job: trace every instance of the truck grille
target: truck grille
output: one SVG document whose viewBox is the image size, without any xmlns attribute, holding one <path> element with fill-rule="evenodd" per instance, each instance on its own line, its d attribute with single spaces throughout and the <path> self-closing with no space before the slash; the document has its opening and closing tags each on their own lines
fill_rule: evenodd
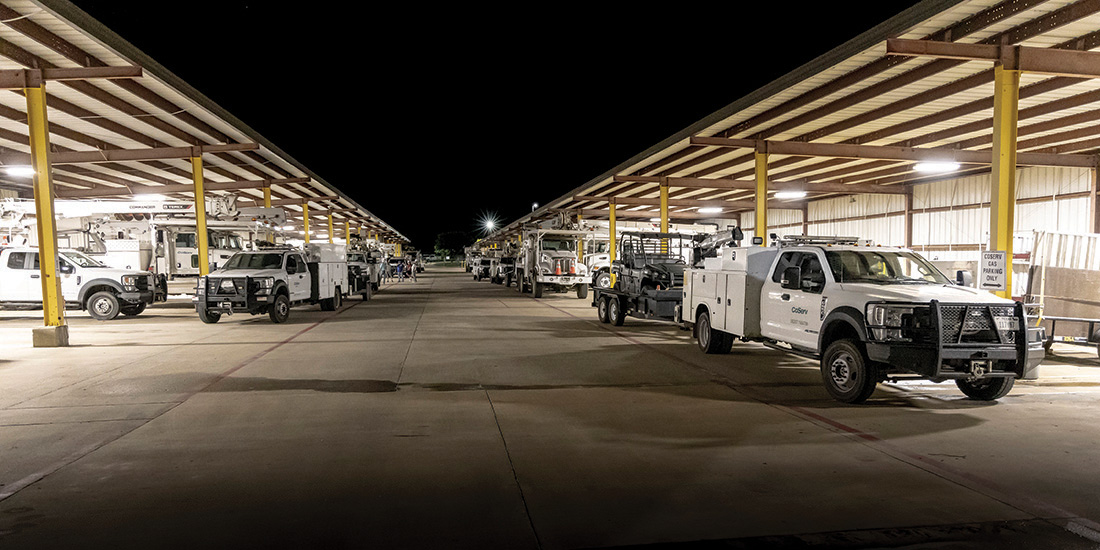
<svg viewBox="0 0 1100 550">
<path fill-rule="evenodd" d="M 208 278 L 207 283 L 207 293 L 211 295 L 226 295 L 245 294 L 246 290 L 246 279 L 240 278 Z M 225 284 L 227 282 L 232 285 L 232 288 Z"/>
<path fill-rule="evenodd" d="M 1014 307 L 1010 306 L 960 305 L 945 305 L 940 307 L 940 323 L 942 342 L 947 343 L 1015 343 L 1016 332 L 1011 330 L 999 331 L 993 317 L 1015 318 L 1017 323 L 1021 322 L 1015 315 Z"/>
<path fill-rule="evenodd" d="M 552 274 L 569 274 L 574 273 L 575 268 L 574 265 L 575 260 L 567 258 L 553 260 L 551 271 Z"/>
</svg>

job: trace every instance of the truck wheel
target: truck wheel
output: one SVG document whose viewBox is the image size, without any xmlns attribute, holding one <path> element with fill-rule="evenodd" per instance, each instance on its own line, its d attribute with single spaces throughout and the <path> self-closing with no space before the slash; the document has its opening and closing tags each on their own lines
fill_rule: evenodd
<svg viewBox="0 0 1100 550">
<path fill-rule="evenodd" d="M 587 298 L 588 294 L 588 284 L 582 283 L 577 285 L 577 289 L 576 293 L 578 299 L 583 299 Z"/>
<path fill-rule="evenodd" d="M 480 281 L 480 275 L 478 274 L 474 274 L 473 276 L 473 280 L 476 281 Z"/>
<path fill-rule="evenodd" d="M 536 281 L 532 283 L 532 294 L 534 298 L 541 298 L 543 294 L 543 289 L 544 291 L 543 285 Z"/>
<path fill-rule="evenodd" d="M 601 323 L 609 323 L 608 308 L 609 300 L 607 296 L 603 296 L 598 299 L 597 304 L 597 309 L 598 317 Z"/>
<path fill-rule="evenodd" d="M 342 305 L 343 297 L 342 293 L 342 289 L 338 286 L 334 289 L 334 309 L 339 309 Z"/>
<path fill-rule="evenodd" d="M 992 378 L 981 380 L 976 380 L 970 381 L 962 379 L 955 380 L 957 387 L 968 397 L 975 400 L 988 401 L 996 400 L 1008 394 L 1014 385 L 1014 379 L 1009 377 L 1003 378 Z"/>
<path fill-rule="evenodd" d="M 821 359 L 821 372 L 826 389 L 833 398 L 844 403 L 855 404 L 865 401 L 874 392 L 877 382 L 873 368 L 857 342 L 851 339 L 841 339 L 831 343 L 826 349 Z"/>
<path fill-rule="evenodd" d="M 137 304 L 131 305 L 121 308 L 121 314 L 129 316 L 135 316 L 141 314 L 146 308 L 146 303 L 140 302 Z"/>
<path fill-rule="evenodd" d="M 696 319 L 695 328 L 695 334 L 699 348 L 706 354 L 725 354 L 731 352 L 733 341 L 733 336 L 724 332 L 712 328 L 709 312 L 705 310 L 700 312 Z"/>
<path fill-rule="evenodd" d="M 212 324 L 216 323 L 220 320 L 221 314 L 220 312 L 212 311 L 208 310 L 204 305 L 197 305 L 196 308 L 199 317 L 202 322 L 208 324 Z"/>
<path fill-rule="evenodd" d="M 506 274 L 504 278 L 504 283 L 503 283 L 505 287 L 510 287 L 512 282 L 512 278 L 511 274 Z"/>
<path fill-rule="evenodd" d="M 290 304 L 289 299 L 286 294 L 278 294 L 268 310 L 270 320 L 274 323 L 282 323 L 287 321 L 289 317 Z"/>
<path fill-rule="evenodd" d="M 620 300 L 614 297 L 608 297 L 607 314 L 609 323 L 615 326 L 623 326 L 625 319 L 625 315 L 623 314 L 622 307 Z"/>
<path fill-rule="evenodd" d="M 610 287 L 610 274 L 606 269 L 598 271 L 593 280 L 593 285 L 598 288 L 605 289 Z"/>
<path fill-rule="evenodd" d="M 121 311 L 121 307 L 118 299 L 113 293 L 106 291 L 102 291 L 92 294 L 86 301 L 86 308 L 92 318 L 101 321 L 111 320 L 117 317 Z"/>
</svg>

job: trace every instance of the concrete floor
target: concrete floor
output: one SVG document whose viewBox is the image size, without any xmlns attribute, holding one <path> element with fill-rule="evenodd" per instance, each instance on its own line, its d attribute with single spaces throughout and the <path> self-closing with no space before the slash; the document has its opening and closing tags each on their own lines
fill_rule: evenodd
<svg viewBox="0 0 1100 550">
<path fill-rule="evenodd" d="M 1022 384 L 998 403 L 970 402 L 950 384 L 883 385 L 865 406 L 845 406 L 826 398 L 815 363 L 756 345 L 739 344 L 729 356 L 705 356 L 673 325 L 630 319 L 625 327 L 600 325 L 588 301 L 563 294 L 537 300 L 452 270 L 428 270 L 417 283 L 390 284 L 369 303 L 351 299 L 337 312 L 295 308 L 288 324 L 273 325 L 264 317 L 233 316 L 216 325 L 201 325 L 187 301 L 158 306 L 137 317 L 101 323 L 70 311 L 71 348 L 32 349 L 31 328 L 41 323 L 40 311 L 0 311 L 0 548 L 176 548 L 219 547 L 426 548 L 760 547 L 921 548 L 1097 548 L 1100 544 L 1100 364 L 1094 350 L 1057 345 L 1040 381 Z"/>
</svg>

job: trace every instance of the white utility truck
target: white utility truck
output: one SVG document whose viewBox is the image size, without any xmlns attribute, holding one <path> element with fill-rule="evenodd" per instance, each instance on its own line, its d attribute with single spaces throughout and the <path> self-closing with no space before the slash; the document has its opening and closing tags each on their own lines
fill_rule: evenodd
<svg viewBox="0 0 1100 550">
<path fill-rule="evenodd" d="M 222 268 L 198 279 L 194 301 L 197 313 L 204 323 L 217 323 L 222 314 L 247 313 L 254 315 L 267 313 L 273 322 L 282 323 L 288 319 L 290 307 L 301 304 L 320 304 L 322 310 L 331 311 L 339 307 L 348 288 L 348 269 L 344 245 L 329 244 L 307 244 L 304 250 L 284 246 L 239 253 L 230 258 Z"/>
<path fill-rule="evenodd" d="M 587 297 L 590 278 L 585 265 L 577 260 L 576 248 L 578 240 L 583 240 L 589 233 L 578 230 L 553 229 L 532 229 L 524 232 L 521 248 L 516 261 L 515 274 L 518 290 L 522 292 L 530 291 L 535 298 L 541 298 L 545 289 L 563 292 L 575 290 L 577 297 L 582 299 Z"/>
<path fill-rule="evenodd" d="M 143 312 L 147 306 L 157 300 L 166 300 L 166 293 L 158 285 L 156 276 L 149 272 L 108 268 L 83 253 L 70 249 L 61 249 L 58 254 L 58 276 L 61 282 L 61 292 L 67 307 L 87 310 L 90 316 L 97 320 L 112 320 L 120 314 L 134 316 Z M 42 306 L 42 290 L 38 249 L 31 247 L 0 247 L 0 306 Z"/>
<path fill-rule="evenodd" d="M 688 269 L 685 274 L 682 319 L 694 332 L 700 348 L 707 353 L 728 353 L 735 338 L 752 341 L 819 360 L 824 385 L 832 397 L 847 404 L 866 401 L 880 381 L 909 379 L 952 380 L 970 399 L 995 400 L 1009 393 L 1016 379 L 1034 379 L 1044 355 L 1042 327 L 1028 327 L 1023 304 L 974 289 L 956 285 L 923 257 L 907 249 L 860 244 L 856 238 L 792 237 L 781 239 L 775 247 L 726 247 L 719 257 L 705 259 L 703 269 Z"/>
</svg>

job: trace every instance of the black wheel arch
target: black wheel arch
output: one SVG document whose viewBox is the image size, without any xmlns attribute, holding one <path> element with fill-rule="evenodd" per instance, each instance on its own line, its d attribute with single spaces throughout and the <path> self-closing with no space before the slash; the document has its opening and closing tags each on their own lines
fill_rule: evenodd
<svg viewBox="0 0 1100 550">
<path fill-rule="evenodd" d="M 78 301 L 83 304 L 88 296 L 100 291 L 110 291 L 116 294 L 122 293 L 123 289 L 120 283 L 111 279 L 101 278 L 91 280 L 83 284 L 78 293 Z"/>
<path fill-rule="evenodd" d="M 850 338 L 864 343 L 868 341 L 866 326 L 863 313 L 855 308 L 848 306 L 842 306 L 830 312 L 823 321 L 819 335 L 818 351 L 822 353 L 833 342 L 839 339 Z"/>
</svg>

